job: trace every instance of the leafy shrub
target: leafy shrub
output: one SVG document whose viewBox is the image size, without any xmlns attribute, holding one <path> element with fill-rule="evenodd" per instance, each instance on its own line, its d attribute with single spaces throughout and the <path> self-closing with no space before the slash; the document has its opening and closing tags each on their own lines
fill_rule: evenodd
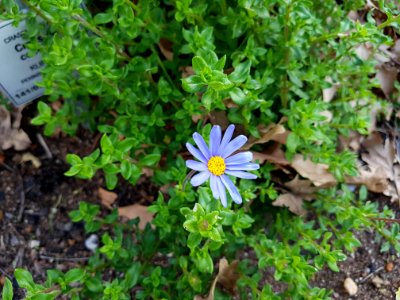
<svg viewBox="0 0 400 300">
<path fill-rule="evenodd" d="M 156 1 L 131 1 L 123 0 L 87 2 L 85 7 L 80 0 L 24 0 L 29 10 L 20 10 L 13 0 L 2 1 L 2 18 L 27 22 L 27 47 L 32 55 L 40 51 L 45 63 L 41 85 L 49 96 L 38 104 L 38 115 L 31 123 L 44 126 L 44 132 L 50 136 L 57 128 L 73 136 L 80 126 L 102 133 L 99 148 L 85 158 L 70 153 L 66 160 L 72 165 L 66 175 L 89 179 L 97 172 L 103 172 L 107 188 L 114 189 L 122 179 L 135 185 L 146 167 L 154 171 L 153 182 L 159 186 L 172 186 L 148 208 L 156 214 L 152 225 L 140 231 L 137 219 L 126 224 L 119 223 L 116 210 L 105 218 L 100 218 L 98 206 L 82 202 L 78 210 L 71 212 L 72 221 L 86 221 L 86 233 L 107 230 L 102 236 L 102 245 L 85 266 L 64 273 L 48 269 L 45 284 L 35 284 L 29 272 L 18 269 L 15 274 L 18 284 L 27 290 L 27 299 L 53 299 L 61 293 L 75 299 L 191 299 L 196 295 L 207 295 L 214 277 L 216 263 L 224 256 L 230 262 L 241 257 L 236 270 L 240 274 L 236 287 L 241 299 L 328 299 L 330 291 L 309 285 L 311 277 L 325 266 L 338 272 L 337 262 L 346 259 L 345 251 L 353 251 L 361 244 L 350 231 L 375 228 L 387 239 L 386 250 L 392 246 L 400 251 L 397 223 L 389 229 L 381 222 L 373 221 L 372 217 L 392 217 L 391 210 L 379 211 L 377 204 L 366 201 L 365 192 L 359 197 L 345 185 L 320 191 L 308 209 L 308 218 L 294 216 L 284 208 L 273 207 L 270 202 L 278 196 L 271 177 L 274 165 L 263 164 L 255 181 L 236 181 L 245 203 L 237 206 L 229 200 L 227 209 L 213 199 L 209 187 L 193 188 L 186 183 L 185 144 L 194 131 L 209 136 L 211 122 L 219 124 L 235 123 L 248 135 L 260 140 L 262 128 L 279 121 L 290 132 L 285 147 L 286 158 L 291 159 L 297 152 L 309 157 L 315 162 L 326 164 L 339 182 L 356 173 L 356 155 L 348 150 L 337 151 L 337 138 L 354 130 L 364 135 L 368 132 L 370 109 L 378 100 L 371 90 L 379 84 L 370 77 L 375 73 L 373 56 L 363 61 L 355 54 L 355 47 L 368 42 L 373 54 L 381 44 L 393 43 L 382 29 L 395 23 L 398 11 L 394 4 L 379 3 L 379 8 L 387 14 L 387 21 L 377 26 L 370 10 L 363 24 L 347 18 L 349 11 L 363 8 L 366 1 L 288 1 L 282 0 L 194 1 L 190 0 Z M 264 273 L 273 272 L 275 281 L 283 283 L 284 288 L 279 292 L 263 281 Z M 331 101 L 323 101 L 322 90 L 340 82 L 336 97 Z M 229 299 L 229 295 L 217 290 L 218 299 Z M 48 104 L 57 100 L 61 106 L 56 109 Z M 246 252 L 254 253 L 254 259 L 240 255 Z M 264 144 L 258 144 L 252 149 L 262 151 Z M 4 294 L 10 293 L 10 284 L 5 284 Z M 156 264 L 160 256 L 166 265 Z M 331 120 L 327 121 L 325 112 L 330 112 Z"/>
</svg>

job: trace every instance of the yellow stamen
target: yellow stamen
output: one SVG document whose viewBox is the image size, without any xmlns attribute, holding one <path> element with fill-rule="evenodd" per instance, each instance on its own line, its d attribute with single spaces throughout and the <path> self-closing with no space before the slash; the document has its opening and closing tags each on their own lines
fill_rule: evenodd
<svg viewBox="0 0 400 300">
<path fill-rule="evenodd" d="M 219 156 L 214 156 L 209 159 L 208 164 L 207 166 L 209 171 L 213 174 L 217 176 L 223 175 L 226 169 L 226 166 L 223 158 Z"/>
</svg>

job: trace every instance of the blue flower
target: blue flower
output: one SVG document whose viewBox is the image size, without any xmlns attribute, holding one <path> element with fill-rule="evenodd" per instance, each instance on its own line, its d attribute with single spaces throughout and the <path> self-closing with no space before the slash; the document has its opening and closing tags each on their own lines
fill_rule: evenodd
<svg viewBox="0 0 400 300">
<path fill-rule="evenodd" d="M 257 179 L 256 175 L 244 171 L 247 171 L 259 169 L 259 164 L 249 162 L 253 159 L 252 153 L 248 151 L 231 155 L 236 151 L 242 147 L 246 142 L 248 138 L 243 135 L 239 135 L 231 141 L 235 126 L 230 124 L 222 138 L 221 127 L 216 125 L 212 129 L 210 135 L 210 142 L 208 147 L 200 133 L 194 132 L 193 137 L 198 149 L 189 143 L 185 144 L 190 153 L 200 161 L 190 160 L 186 161 L 186 167 L 200 172 L 190 180 L 192 186 L 198 186 L 210 179 L 210 185 L 214 199 L 219 199 L 225 208 L 227 205 L 226 188 L 227 189 L 233 201 L 238 204 L 242 203 L 242 198 L 238 190 L 231 180 L 227 175 L 247 179 Z"/>
</svg>

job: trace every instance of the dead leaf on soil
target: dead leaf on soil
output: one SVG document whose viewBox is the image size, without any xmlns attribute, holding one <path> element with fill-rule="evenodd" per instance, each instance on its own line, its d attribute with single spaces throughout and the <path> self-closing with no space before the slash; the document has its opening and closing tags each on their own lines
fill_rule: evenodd
<svg viewBox="0 0 400 300">
<path fill-rule="evenodd" d="M 315 194 L 318 190 L 318 188 L 317 187 L 313 185 L 311 181 L 306 179 L 302 179 L 297 175 L 296 174 L 295 178 L 290 181 L 285 183 L 284 186 L 288 188 L 291 192 L 302 197 L 303 199 L 307 200 L 311 200 L 315 198 Z"/>
<path fill-rule="evenodd" d="M 21 162 L 31 162 L 34 167 L 35 168 L 37 169 L 41 167 L 42 163 L 41 162 L 37 157 L 32 154 L 28 152 L 29 153 L 24 153 L 21 157 L 20 163 Z"/>
<path fill-rule="evenodd" d="M 172 42 L 166 39 L 162 38 L 161 38 L 159 43 L 158 45 L 161 52 L 167 60 L 173 60 L 172 43 Z"/>
<path fill-rule="evenodd" d="M 17 115 L 21 113 L 19 110 L 15 119 L 16 121 L 12 125 L 10 112 L 4 107 L 0 105 L 0 149 L 5 150 L 12 148 L 18 151 L 24 150 L 28 148 L 31 142 L 27 134 L 23 130 L 19 129 L 19 124 L 20 116 Z"/>
<path fill-rule="evenodd" d="M 304 159 L 302 155 L 298 154 L 294 156 L 291 166 L 303 177 L 310 179 L 313 184 L 318 187 L 323 187 L 332 186 L 336 184 L 337 182 L 333 175 L 328 171 L 328 165 L 313 162 L 309 159 Z"/>
<path fill-rule="evenodd" d="M 272 151 L 262 152 L 264 153 L 252 151 L 253 155 L 253 160 L 258 160 L 260 164 L 262 164 L 267 161 L 268 162 L 274 164 L 281 165 L 285 166 L 290 164 L 288 160 L 286 159 L 285 154 L 282 149 L 279 148 L 281 147 L 275 147 Z"/>
<path fill-rule="evenodd" d="M 129 219 L 134 219 L 138 217 L 140 218 L 139 227 L 139 228 L 143 230 L 146 226 L 146 224 L 151 223 L 152 219 L 153 221 L 154 214 L 148 211 L 148 207 L 138 204 L 135 204 L 127 206 L 121 207 L 118 208 L 118 212 L 119 216 L 128 218 Z"/>
<path fill-rule="evenodd" d="M 99 187 L 98 192 L 99 198 L 100 196 L 101 204 L 102 204 L 109 209 L 112 209 L 112 205 L 116 200 L 118 197 L 119 196 L 115 193 Z"/>
<path fill-rule="evenodd" d="M 326 102 L 330 102 L 334 97 L 340 85 L 336 83 L 336 84 L 333 83 L 332 78 L 328 76 L 328 77 L 325 78 L 325 81 L 331 84 L 332 86 L 328 88 L 322 90 L 323 97 L 323 101 Z"/>
<path fill-rule="evenodd" d="M 273 203 L 272 201 L 272 205 L 282 207 L 287 207 L 293 213 L 300 216 L 305 215 L 306 211 L 303 207 L 303 200 L 301 196 L 295 195 L 291 193 L 286 193 L 279 195 L 279 196 Z"/>
<path fill-rule="evenodd" d="M 382 193 L 387 190 L 389 183 L 385 176 L 385 172 L 382 167 L 374 170 L 369 169 L 364 166 L 359 166 L 358 171 L 359 175 L 352 177 L 347 177 L 345 182 L 349 184 L 360 185 L 365 185 L 368 190 L 372 192 L 378 193 Z"/>
<path fill-rule="evenodd" d="M 218 283 L 220 284 L 233 295 L 235 294 L 236 290 L 236 281 L 240 278 L 240 274 L 237 271 L 238 264 L 238 260 L 234 260 L 230 265 L 225 258 L 221 258 L 219 262 L 219 271 L 212 284 L 208 295 L 206 298 L 196 295 L 193 300 L 214 300 L 214 296 L 216 284 Z"/>
<path fill-rule="evenodd" d="M 258 144 L 263 144 L 268 142 L 272 140 L 276 137 L 285 133 L 286 131 L 285 127 L 284 126 L 280 124 L 276 124 L 272 123 L 266 127 L 259 127 L 258 129 L 261 136 L 259 139 L 253 137 L 249 139 L 249 140 L 246 144 L 246 145 L 241 149 L 246 150 L 250 149 L 253 145 Z"/>
<path fill-rule="evenodd" d="M 383 64 L 378 68 L 378 72 L 376 73 L 376 77 L 378 80 L 380 84 L 382 90 L 387 98 L 389 98 L 391 93 L 394 91 L 394 83 L 396 80 L 398 71 L 397 68 L 390 66 L 387 64 Z"/>
<path fill-rule="evenodd" d="M 379 168 L 383 168 L 386 173 L 386 177 L 391 180 L 394 178 L 393 167 L 395 160 L 396 151 L 394 145 L 388 137 L 384 142 L 379 133 L 376 132 L 372 134 L 364 141 L 363 146 L 368 153 L 363 153 L 361 156 L 363 161 L 367 163 L 370 169 L 375 170 Z"/>
</svg>

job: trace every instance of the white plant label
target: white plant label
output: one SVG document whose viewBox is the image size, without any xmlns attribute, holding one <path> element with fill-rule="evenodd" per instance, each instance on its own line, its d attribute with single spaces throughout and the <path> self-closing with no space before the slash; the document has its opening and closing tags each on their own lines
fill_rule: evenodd
<svg viewBox="0 0 400 300">
<path fill-rule="evenodd" d="M 30 102 L 43 95 L 43 88 L 38 87 L 36 83 L 42 80 L 40 70 L 44 64 L 39 54 L 33 57 L 28 57 L 28 51 L 25 47 L 26 42 L 22 37 L 25 30 L 25 22 L 21 22 L 18 27 L 14 27 L 11 21 L 0 22 L 0 90 L 6 98 L 18 106 Z"/>
</svg>

